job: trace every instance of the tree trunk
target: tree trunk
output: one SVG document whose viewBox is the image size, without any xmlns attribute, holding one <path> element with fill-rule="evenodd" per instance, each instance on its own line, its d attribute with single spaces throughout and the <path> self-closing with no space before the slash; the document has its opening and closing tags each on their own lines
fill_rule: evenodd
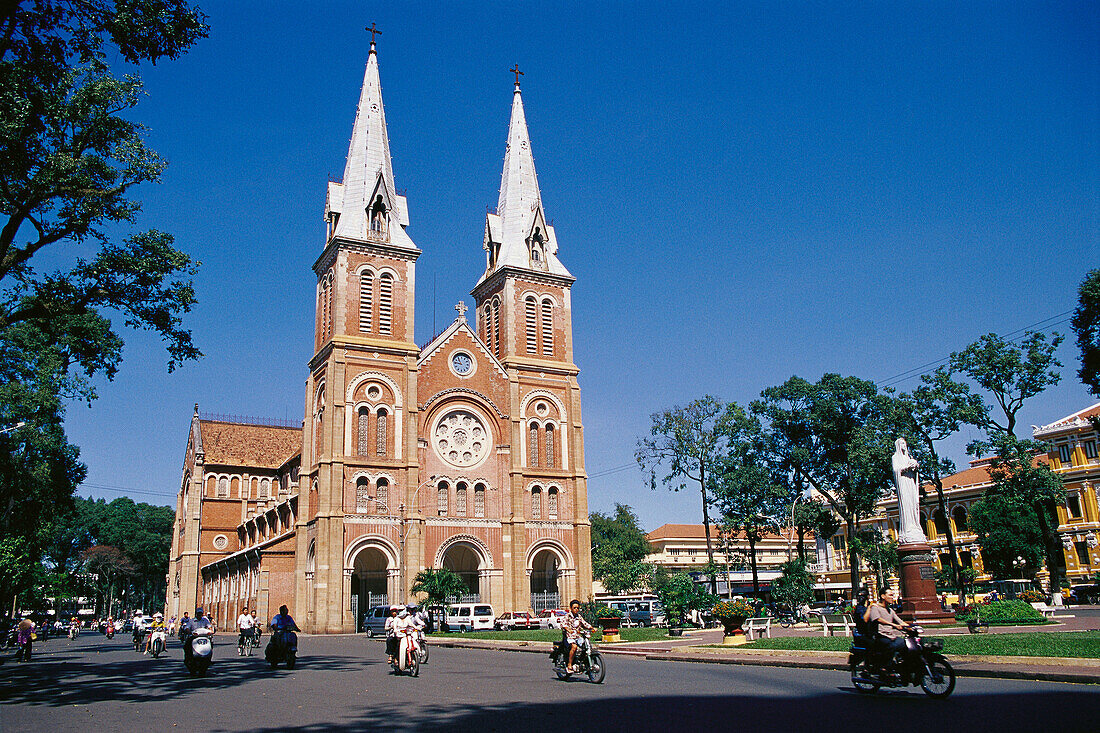
<svg viewBox="0 0 1100 733">
<path fill-rule="evenodd" d="M 797 546 L 799 559 L 804 563 L 806 562 L 805 545 L 805 534 L 806 528 L 800 525 L 798 528 L 798 542 Z"/>
<path fill-rule="evenodd" d="M 756 551 L 756 540 L 754 532 L 748 532 L 747 537 L 749 542 L 750 556 L 750 562 L 752 575 L 754 596 L 759 599 L 760 595 Z"/>
<path fill-rule="evenodd" d="M 850 567 L 850 582 L 852 590 L 852 597 L 856 599 L 859 589 L 859 558 L 852 541 L 855 535 L 856 529 L 855 517 L 850 515 L 845 518 L 845 523 L 847 535 L 849 561 Z"/>
<path fill-rule="evenodd" d="M 717 582 L 714 570 L 715 565 L 714 561 L 709 518 L 708 505 L 706 491 L 705 469 L 702 461 L 700 461 L 700 480 L 704 526 L 710 575 L 711 591 L 712 595 L 717 595 Z"/>
<path fill-rule="evenodd" d="M 954 582 L 961 606 L 965 604 L 964 588 L 961 577 L 961 570 L 951 525 L 951 517 L 947 510 L 939 468 L 938 457 L 933 445 L 931 438 L 926 436 L 925 441 L 933 459 L 933 476 L 936 489 L 939 509 L 944 518 L 947 531 L 946 534 Z"/>
</svg>

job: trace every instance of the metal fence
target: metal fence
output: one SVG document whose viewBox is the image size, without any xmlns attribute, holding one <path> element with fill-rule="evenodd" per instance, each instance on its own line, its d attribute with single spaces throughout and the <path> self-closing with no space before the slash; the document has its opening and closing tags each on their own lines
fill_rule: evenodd
<svg viewBox="0 0 1100 733">
<path fill-rule="evenodd" d="M 555 592 L 547 592 L 545 593 L 531 593 L 531 608 L 536 614 L 543 610 L 561 608 L 560 594 Z"/>
</svg>

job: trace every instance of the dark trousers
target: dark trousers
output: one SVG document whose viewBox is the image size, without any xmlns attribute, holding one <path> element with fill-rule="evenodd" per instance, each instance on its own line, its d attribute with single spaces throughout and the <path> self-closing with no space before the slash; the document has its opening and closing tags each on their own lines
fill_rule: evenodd
<svg viewBox="0 0 1100 733">
<path fill-rule="evenodd" d="M 877 667 L 884 667 L 889 663 L 896 653 L 901 652 L 905 650 L 905 638 L 900 638 L 892 639 L 880 635 L 876 635 L 872 658 Z"/>
<path fill-rule="evenodd" d="M 395 636 L 388 636 L 386 642 L 386 651 L 388 656 L 395 657 L 399 654 L 399 639 Z"/>
<path fill-rule="evenodd" d="M 25 643 L 20 646 L 16 656 L 16 661 L 31 661 L 32 648 L 33 642 L 29 638 Z"/>
</svg>

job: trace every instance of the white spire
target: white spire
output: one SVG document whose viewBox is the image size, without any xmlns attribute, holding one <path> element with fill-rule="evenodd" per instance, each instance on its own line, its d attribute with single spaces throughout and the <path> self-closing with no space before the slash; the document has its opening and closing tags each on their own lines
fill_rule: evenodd
<svg viewBox="0 0 1100 733">
<path fill-rule="evenodd" d="M 489 251 L 489 265 L 482 280 L 499 267 L 510 266 L 536 270 L 571 277 L 556 257 L 557 245 L 553 229 L 546 224 L 522 100 L 518 76 L 523 72 L 513 69 L 516 76 L 506 150 L 496 214 L 489 214 L 486 229 L 486 247 Z"/>
<path fill-rule="evenodd" d="M 381 90 L 376 47 L 372 40 L 351 138 L 342 184 L 330 183 L 326 214 L 330 216 L 334 213 L 339 215 L 334 232 L 336 236 L 362 240 L 378 238 L 377 232 L 385 231 L 387 241 L 400 246 L 415 247 L 403 230 L 408 223 L 405 198 L 396 195 L 388 136 Z M 370 210 L 380 195 L 386 212 L 385 223 L 372 231 Z"/>
</svg>

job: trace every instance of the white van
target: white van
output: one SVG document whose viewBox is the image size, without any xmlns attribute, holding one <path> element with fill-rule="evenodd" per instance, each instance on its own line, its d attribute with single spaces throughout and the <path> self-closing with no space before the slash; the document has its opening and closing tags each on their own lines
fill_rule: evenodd
<svg viewBox="0 0 1100 733">
<path fill-rule="evenodd" d="M 448 607 L 444 619 L 449 631 L 458 631 L 491 630 L 495 627 L 496 615 L 491 605 L 480 603 L 460 603 Z"/>
</svg>

